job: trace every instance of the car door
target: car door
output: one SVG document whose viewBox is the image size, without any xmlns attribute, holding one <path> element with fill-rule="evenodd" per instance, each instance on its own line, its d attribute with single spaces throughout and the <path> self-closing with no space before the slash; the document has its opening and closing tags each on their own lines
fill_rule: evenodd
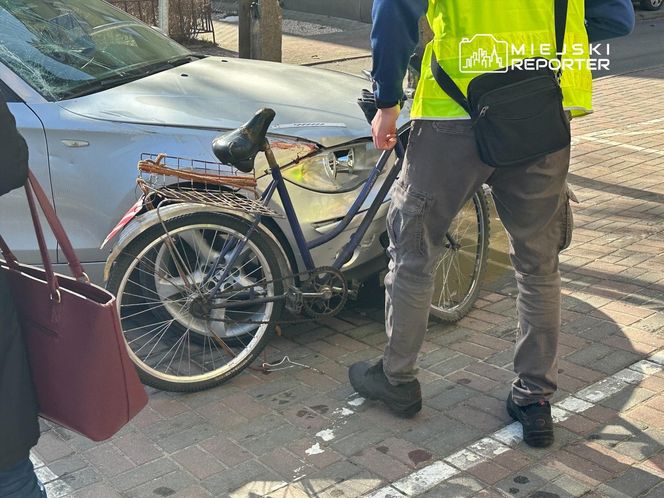
<svg viewBox="0 0 664 498">
<path fill-rule="evenodd" d="M 40 264 L 42 259 L 39 252 L 31 218 L 24 190 L 18 189 L 0 198 L 0 233 L 21 262 L 31 264 Z M 17 122 L 17 127 L 25 139 L 28 146 L 30 167 L 42 186 L 50 196 L 51 188 L 47 146 L 44 129 L 39 118 L 26 103 L 21 100 L 8 84 L 0 79 L 0 90 Z M 56 242 L 49 230 L 45 229 L 46 242 L 51 260 L 56 262 Z M 46 220 L 42 219 L 43 225 Z"/>
</svg>

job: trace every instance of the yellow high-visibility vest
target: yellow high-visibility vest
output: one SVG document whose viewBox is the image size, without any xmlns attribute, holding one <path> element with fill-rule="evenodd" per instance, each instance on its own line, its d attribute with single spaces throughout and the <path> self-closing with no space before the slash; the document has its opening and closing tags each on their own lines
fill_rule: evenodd
<svg viewBox="0 0 664 498">
<path fill-rule="evenodd" d="M 548 59 L 556 59 L 554 0 L 502 0 L 498 1 L 476 0 L 429 0 L 428 19 L 435 37 L 426 47 L 423 59 L 421 75 L 411 110 L 411 119 L 468 119 L 468 114 L 440 88 L 431 71 L 432 49 L 439 63 L 465 95 L 471 80 L 485 72 L 499 70 L 525 58 L 542 57 Z M 589 64 L 589 44 L 585 24 L 584 0 L 569 0 L 564 53 L 562 60 L 563 68 L 561 84 L 564 97 L 564 106 L 574 117 L 592 112 L 592 76 Z"/>
</svg>

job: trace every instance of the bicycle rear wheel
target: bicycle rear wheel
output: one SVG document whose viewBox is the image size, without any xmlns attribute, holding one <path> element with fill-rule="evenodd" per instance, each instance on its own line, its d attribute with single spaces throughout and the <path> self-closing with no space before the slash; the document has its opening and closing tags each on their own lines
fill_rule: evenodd
<svg viewBox="0 0 664 498">
<path fill-rule="evenodd" d="M 490 227 L 485 191 L 481 188 L 462 208 L 452 222 L 447 235 L 446 248 L 435 270 L 435 284 L 430 313 L 444 322 L 454 322 L 460 320 L 470 311 L 478 296 L 487 261 Z"/>
<path fill-rule="evenodd" d="M 219 384 L 238 374 L 255 359 L 268 342 L 283 308 L 283 285 L 281 269 L 274 245 L 267 236 L 258 231 L 252 233 L 236 259 L 232 262 L 233 247 L 249 233 L 250 223 L 244 219 L 220 213 L 196 212 L 175 217 L 164 221 L 166 232 L 160 223 L 148 229 L 129 244 L 113 264 L 107 287 L 117 298 L 123 332 L 130 356 L 143 383 L 162 390 L 188 392 L 203 390 Z M 208 296 L 229 264 L 228 274 L 216 295 Z"/>
</svg>

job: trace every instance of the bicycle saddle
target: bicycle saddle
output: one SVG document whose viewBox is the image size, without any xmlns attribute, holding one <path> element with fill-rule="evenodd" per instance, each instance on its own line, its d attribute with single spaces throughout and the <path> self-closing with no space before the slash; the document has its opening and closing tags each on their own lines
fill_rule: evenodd
<svg viewBox="0 0 664 498">
<path fill-rule="evenodd" d="M 237 129 L 226 133 L 216 138 L 213 142 L 212 148 L 213 152 L 220 162 L 230 165 L 245 173 L 251 172 L 254 168 L 254 161 L 258 152 L 265 150 L 266 133 L 275 116 L 275 111 L 268 108 L 264 108 L 257 112 L 251 120 Z"/>
</svg>

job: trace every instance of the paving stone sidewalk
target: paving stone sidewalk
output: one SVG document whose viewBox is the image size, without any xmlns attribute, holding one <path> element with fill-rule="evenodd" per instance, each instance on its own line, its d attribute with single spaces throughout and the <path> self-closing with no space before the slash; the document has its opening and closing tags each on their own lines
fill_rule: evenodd
<svg viewBox="0 0 664 498">
<path fill-rule="evenodd" d="M 316 65 L 326 62 L 353 59 L 369 59 L 370 67 L 370 46 L 369 37 L 372 25 L 355 21 L 293 11 L 284 11 L 282 45 L 282 62 L 290 64 Z M 238 55 L 238 17 L 234 11 L 224 11 L 226 12 L 213 14 L 214 38 L 219 48 L 218 54 Z M 212 41 L 212 34 L 199 35 L 201 40 Z"/>
<path fill-rule="evenodd" d="M 515 285 L 508 269 L 493 273 L 473 311 L 456 325 L 432 323 L 421 356 L 424 409 L 412 421 L 392 417 L 380 405 L 357 398 L 347 383 L 347 366 L 357 360 L 378 358 L 385 342 L 380 294 L 377 289 L 336 318 L 319 323 L 283 327 L 283 334 L 266 349 L 269 362 L 285 357 L 303 365 L 262 375 L 248 370 L 224 386 L 197 394 L 173 394 L 150 390 L 150 405 L 112 440 L 96 445 L 66 430 L 42 423 L 42 437 L 33 455 L 51 498 L 167 497 L 304 497 L 407 496 L 664 497 L 664 358 L 664 67 L 596 81 L 595 115 L 574 122 L 574 149 L 569 182 L 581 204 L 575 205 L 576 228 L 572 247 L 563 254 L 564 307 L 560 354 L 560 391 L 556 394 L 557 444 L 546 450 L 533 450 L 519 441 L 519 430 L 505 412 L 504 401 L 512 375 L 511 355 L 515 337 Z"/>
</svg>

